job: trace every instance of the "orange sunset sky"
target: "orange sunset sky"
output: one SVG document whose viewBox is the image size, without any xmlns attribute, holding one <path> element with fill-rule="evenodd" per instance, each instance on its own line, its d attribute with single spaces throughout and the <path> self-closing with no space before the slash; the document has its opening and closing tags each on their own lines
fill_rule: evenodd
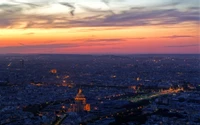
<svg viewBox="0 0 200 125">
<path fill-rule="evenodd" d="M 7 0 L 0 0 L 0 54 L 11 53 L 55 53 L 78 54 L 148 54 L 152 53 L 159 54 L 168 53 L 189 54 L 200 53 L 199 43 L 200 14 L 199 0 L 86 0 Z"/>
</svg>

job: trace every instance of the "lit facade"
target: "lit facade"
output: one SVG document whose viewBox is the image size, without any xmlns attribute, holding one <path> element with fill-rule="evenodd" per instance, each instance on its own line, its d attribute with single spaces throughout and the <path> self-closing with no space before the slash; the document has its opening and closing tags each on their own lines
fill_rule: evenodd
<svg viewBox="0 0 200 125">
<path fill-rule="evenodd" d="M 49 71 L 53 74 L 56 74 L 57 72 L 57 70 L 55 69 L 53 69 Z"/>
<path fill-rule="evenodd" d="M 84 95 L 83 94 L 81 89 L 79 89 L 77 94 L 75 98 L 75 104 L 71 104 L 71 111 L 75 112 L 90 111 L 90 104 L 88 104 L 86 103 L 86 99 Z"/>
</svg>

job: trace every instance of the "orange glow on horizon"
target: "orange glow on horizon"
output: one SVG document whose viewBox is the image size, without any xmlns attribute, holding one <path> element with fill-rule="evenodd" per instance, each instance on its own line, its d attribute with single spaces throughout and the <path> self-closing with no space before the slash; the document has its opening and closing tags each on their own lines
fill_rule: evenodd
<svg viewBox="0 0 200 125">
<path fill-rule="evenodd" d="M 89 27 L 62 29 L 25 29 L 27 30 L 21 29 L 4 29 L 2 30 L 4 33 L 0 35 L 0 47 L 19 46 L 17 47 L 24 46 L 38 46 L 42 45 L 43 46 L 51 44 L 53 45 L 62 44 L 66 44 L 73 45 L 73 47 L 60 47 L 53 49 L 56 51 L 53 53 L 93 53 L 112 52 L 116 53 L 119 52 L 125 53 L 129 53 L 133 52 L 140 53 L 138 48 L 150 50 L 146 52 L 154 52 L 156 53 L 161 51 L 163 46 L 175 46 L 178 44 L 188 45 L 193 44 L 197 44 L 199 39 L 198 32 L 198 28 L 194 29 L 193 27 L 184 27 L 185 24 L 178 24 L 180 25 L 172 26 L 169 28 L 160 26 L 130 27 L 129 28 L 123 27 L 116 27 L 116 29 L 113 27 L 99 27 L 93 28 Z M 193 47 L 193 49 L 191 48 L 195 53 L 198 53 L 198 47 Z M 34 51 L 30 51 L 30 53 L 42 53 L 42 51 L 36 50 Z M 47 51 L 52 51 L 48 49 L 50 48 L 46 48 Z M 120 41 L 114 41 L 115 39 Z M 172 37 L 174 36 L 174 38 L 169 38 Z"/>
</svg>

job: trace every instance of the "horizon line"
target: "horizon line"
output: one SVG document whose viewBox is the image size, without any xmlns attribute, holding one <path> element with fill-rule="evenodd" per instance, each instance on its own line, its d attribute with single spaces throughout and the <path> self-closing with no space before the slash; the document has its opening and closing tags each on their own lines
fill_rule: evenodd
<svg viewBox="0 0 200 125">
<path fill-rule="evenodd" d="M 200 53 L 95 53 L 91 54 L 93 53 L 87 53 L 89 54 L 85 53 L 84 54 L 78 53 L 25 53 L 27 54 L 23 53 L 0 53 L 0 55 L 200 55 Z"/>
</svg>

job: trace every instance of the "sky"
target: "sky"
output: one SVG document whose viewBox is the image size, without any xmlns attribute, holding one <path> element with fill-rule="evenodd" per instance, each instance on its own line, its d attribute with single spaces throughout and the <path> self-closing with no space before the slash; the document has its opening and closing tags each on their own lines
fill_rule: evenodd
<svg viewBox="0 0 200 125">
<path fill-rule="evenodd" d="M 200 0 L 0 0 L 0 54 L 13 53 L 31 54 L 44 53 L 48 53 L 52 54 L 56 53 L 69 54 L 200 54 Z"/>
</svg>

